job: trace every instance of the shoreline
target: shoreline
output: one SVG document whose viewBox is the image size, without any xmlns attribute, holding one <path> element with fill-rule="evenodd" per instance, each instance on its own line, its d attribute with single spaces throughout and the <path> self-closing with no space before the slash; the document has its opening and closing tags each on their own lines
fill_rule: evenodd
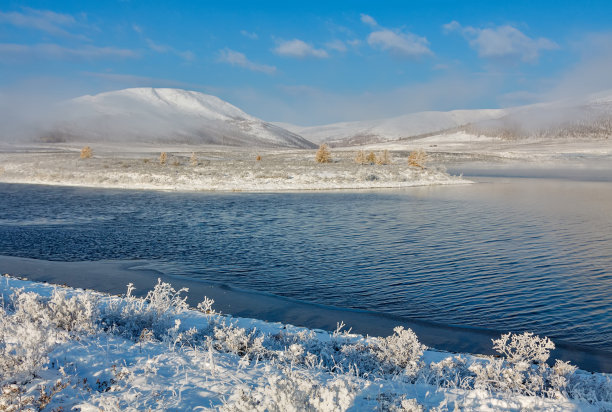
<svg viewBox="0 0 612 412">
<path fill-rule="evenodd" d="M 346 309 L 304 302 L 259 292 L 243 290 L 229 286 L 209 283 L 201 280 L 180 278 L 166 275 L 149 268 L 150 262 L 140 261 L 59 262 L 7 256 L 0 256 L 0 272 L 27 278 L 32 281 L 62 285 L 120 295 L 125 293 L 127 283 L 134 283 L 136 289 L 134 295 L 143 295 L 154 286 L 158 278 L 170 283 L 176 288 L 189 287 L 188 301 L 193 307 L 206 296 L 215 300 L 215 308 L 234 317 L 258 319 L 268 322 L 277 322 L 318 330 L 334 330 L 338 322 L 343 321 L 354 333 L 373 336 L 385 336 L 391 334 L 395 325 L 413 329 L 423 343 L 432 349 L 447 352 L 492 355 L 491 340 L 499 337 L 503 332 L 475 328 L 440 325 L 429 322 L 407 319 L 392 315 L 367 311 Z M 551 359 L 567 360 L 584 370 L 595 372 L 612 373 L 612 353 L 566 344 L 556 341 L 557 348 L 551 354 Z"/>
</svg>

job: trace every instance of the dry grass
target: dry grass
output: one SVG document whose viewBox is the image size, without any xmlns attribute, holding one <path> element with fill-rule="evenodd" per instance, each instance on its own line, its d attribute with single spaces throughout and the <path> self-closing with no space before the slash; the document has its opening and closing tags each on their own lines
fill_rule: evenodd
<svg viewBox="0 0 612 412">
<path fill-rule="evenodd" d="M 415 151 L 411 152 L 408 158 L 408 165 L 414 167 L 418 167 L 422 169 L 424 169 L 428 158 L 427 154 L 424 150 L 420 149 Z"/>
<path fill-rule="evenodd" d="M 93 153 L 93 152 L 90 146 L 86 146 L 81 149 L 80 156 L 81 159 L 87 159 L 92 157 Z"/>
<path fill-rule="evenodd" d="M 321 144 L 317 152 L 316 151 L 315 160 L 319 163 L 328 163 L 332 162 L 331 153 L 327 145 L 328 144 L 322 143 L 324 144 Z"/>
<path fill-rule="evenodd" d="M 159 160 L 160 165 L 165 165 L 167 161 L 167 154 L 166 152 L 162 152 L 160 155 Z"/>
</svg>

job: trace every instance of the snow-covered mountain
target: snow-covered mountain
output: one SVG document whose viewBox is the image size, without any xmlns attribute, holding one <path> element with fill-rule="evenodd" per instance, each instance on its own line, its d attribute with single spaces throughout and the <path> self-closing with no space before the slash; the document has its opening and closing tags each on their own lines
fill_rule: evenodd
<svg viewBox="0 0 612 412">
<path fill-rule="evenodd" d="M 296 134 L 282 128 L 249 115 L 236 107 L 214 96 L 186 90 L 163 88 L 133 88 L 93 95 L 87 95 L 71 100 L 61 107 L 52 126 L 44 128 L 40 134 L 43 141 L 86 141 L 168 143 L 206 144 L 251 147 L 272 147 L 311 148 L 315 145 Z"/>
<path fill-rule="evenodd" d="M 440 112 L 432 111 L 413 113 L 386 119 L 337 123 L 319 126 L 303 127 L 282 123 L 275 123 L 298 134 L 315 143 L 327 142 L 337 146 L 365 144 L 390 141 L 438 132 L 474 122 L 499 118 L 507 114 L 506 110 L 498 109 L 486 109 L 482 110 L 458 110 L 446 112 Z"/>
</svg>

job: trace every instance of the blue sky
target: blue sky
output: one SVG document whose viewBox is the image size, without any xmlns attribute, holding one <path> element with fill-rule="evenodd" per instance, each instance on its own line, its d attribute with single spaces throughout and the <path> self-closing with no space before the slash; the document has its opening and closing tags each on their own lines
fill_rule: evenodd
<svg viewBox="0 0 612 412">
<path fill-rule="evenodd" d="M 213 94 L 262 119 L 308 125 L 396 116 L 414 111 L 504 107 L 587 94 L 612 88 L 612 1 L 389 1 L 303 2 L 281 1 L 190 1 L 174 2 L 140 1 L 4 1 L 0 5 L 0 99 L 26 103 L 33 101 L 44 102 L 130 87 L 177 87 Z"/>
</svg>

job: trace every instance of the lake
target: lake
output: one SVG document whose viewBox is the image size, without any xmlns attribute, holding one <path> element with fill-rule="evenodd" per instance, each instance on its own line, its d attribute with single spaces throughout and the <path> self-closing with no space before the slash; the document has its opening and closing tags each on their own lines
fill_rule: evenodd
<svg viewBox="0 0 612 412">
<path fill-rule="evenodd" d="M 439 324 L 517 332 L 529 331 L 550 337 L 554 341 L 612 353 L 612 182 L 545 178 L 493 178 L 478 176 L 478 184 L 382 191 L 285 193 L 182 193 L 0 184 L 0 255 L 66 262 L 109 260 L 138 260 L 169 276 L 201 280 L 344 309 L 360 309 Z"/>
</svg>

